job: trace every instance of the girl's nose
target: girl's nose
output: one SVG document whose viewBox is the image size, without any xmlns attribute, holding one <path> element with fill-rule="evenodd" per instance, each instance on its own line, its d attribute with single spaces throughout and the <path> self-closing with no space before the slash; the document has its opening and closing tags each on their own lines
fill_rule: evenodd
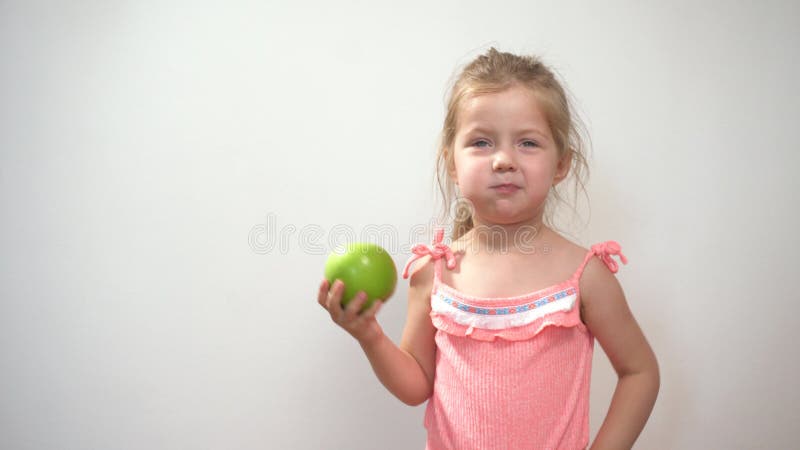
<svg viewBox="0 0 800 450">
<path fill-rule="evenodd" d="M 498 151 L 495 156 L 493 163 L 493 170 L 500 171 L 515 170 L 516 166 L 511 156 L 507 152 L 503 151 Z"/>
</svg>

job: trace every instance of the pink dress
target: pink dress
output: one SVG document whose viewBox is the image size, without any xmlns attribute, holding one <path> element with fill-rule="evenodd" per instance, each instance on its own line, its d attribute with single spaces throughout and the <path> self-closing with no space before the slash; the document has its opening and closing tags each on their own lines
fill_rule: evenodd
<svg viewBox="0 0 800 450">
<path fill-rule="evenodd" d="M 423 423 L 428 432 L 426 450 L 585 449 L 589 440 L 589 390 L 594 337 L 580 319 L 579 279 L 585 266 L 593 255 L 597 255 L 615 274 L 619 268 L 610 255 L 617 254 L 623 263 L 628 262 L 615 241 L 593 245 L 581 264 L 570 278 L 558 284 L 524 295 L 507 298 L 485 298 L 469 296 L 442 282 L 441 275 L 442 257 L 451 271 L 455 266 L 455 255 L 442 241 L 444 229 L 437 229 L 434 246 L 416 245 L 403 273 L 405 279 L 412 262 L 425 255 L 431 255 L 435 262 L 430 315 L 435 328 L 436 357 L 433 395 L 428 400 Z"/>
</svg>

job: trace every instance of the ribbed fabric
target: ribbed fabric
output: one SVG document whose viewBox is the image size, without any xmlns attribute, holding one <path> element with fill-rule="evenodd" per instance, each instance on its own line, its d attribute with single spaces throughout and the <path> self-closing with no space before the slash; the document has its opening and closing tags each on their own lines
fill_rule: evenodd
<svg viewBox="0 0 800 450">
<path fill-rule="evenodd" d="M 592 246 L 581 265 L 568 280 L 526 295 L 507 298 L 484 298 L 469 296 L 441 282 L 442 258 L 446 259 L 450 270 L 456 266 L 451 261 L 452 252 L 442 244 L 443 232 L 440 228 L 436 233 L 435 245 L 426 252 L 418 245 L 404 272 L 404 278 L 411 263 L 425 254 L 430 254 L 435 261 L 435 274 L 431 300 L 431 319 L 436 329 L 436 367 L 433 393 L 426 406 L 424 425 L 428 432 L 426 450 L 585 449 L 589 440 L 589 392 L 594 338 L 580 319 L 579 278 L 592 255 L 599 255 L 613 273 L 619 269 L 609 255 L 618 254 L 623 263 L 628 263 L 616 242 L 610 241 Z"/>
</svg>

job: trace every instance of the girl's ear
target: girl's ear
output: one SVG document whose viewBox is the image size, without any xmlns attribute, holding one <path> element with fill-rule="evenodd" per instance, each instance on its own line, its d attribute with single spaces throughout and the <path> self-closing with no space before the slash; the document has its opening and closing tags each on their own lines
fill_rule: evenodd
<svg viewBox="0 0 800 450">
<path fill-rule="evenodd" d="M 444 160 L 448 161 L 447 168 L 448 175 L 455 185 L 458 185 L 458 180 L 455 165 L 454 155 L 452 155 L 452 149 L 448 149 Z"/>
<path fill-rule="evenodd" d="M 556 168 L 556 171 L 553 182 L 553 187 L 559 183 L 566 178 L 569 172 L 571 166 L 573 151 L 568 151 L 559 161 Z"/>
</svg>

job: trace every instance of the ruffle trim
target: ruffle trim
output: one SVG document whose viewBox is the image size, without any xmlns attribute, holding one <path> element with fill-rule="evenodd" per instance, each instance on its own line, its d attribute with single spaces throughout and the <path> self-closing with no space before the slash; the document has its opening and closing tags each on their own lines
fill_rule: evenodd
<svg viewBox="0 0 800 450">
<path fill-rule="evenodd" d="M 454 336 L 465 337 L 480 341 L 491 342 L 498 338 L 510 341 L 519 341 L 531 339 L 550 326 L 571 327 L 577 327 L 584 331 L 589 331 L 580 319 L 579 302 L 576 301 L 571 309 L 552 312 L 536 319 L 531 323 L 521 326 L 498 329 L 492 329 L 476 327 L 472 325 L 462 324 L 456 322 L 446 314 L 431 310 L 430 315 L 433 325 L 438 329 Z"/>
<path fill-rule="evenodd" d="M 574 284 L 577 292 L 577 280 L 592 255 L 598 255 L 613 274 L 620 268 L 611 256 L 616 254 L 625 265 L 628 259 L 621 253 L 621 246 L 615 241 L 607 241 L 592 246 L 583 263 L 569 280 L 533 293 L 511 298 L 486 298 L 470 297 L 463 294 L 445 284 L 441 283 L 454 297 L 452 304 L 465 313 L 441 307 L 433 307 L 430 314 L 433 325 L 438 329 L 452 335 L 471 338 L 476 340 L 490 342 L 498 338 L 510 341 L 519 341 L 531 339 L 550 326 L 575 327 L 586 333 L 591 333 L 580 318 L 580 295 L 578 291 L 569 309 L 558 309 L 558 306 L 544 305 L 547 312 L 535 319 L 527 313 L 541 306 L 542 297 L 531 304 L 515 304 L 519 301 L 526 301 L 536 295 L 540 295 L 555 289 L 562 289 L 565 285 Z M 415 246 L 412 257 L 408 260 L 403 272 L 403 279 L 408 277 L 410 268 L 414 261 L 428 255 L 434 260 L 445 259 L 447 268 L 452 270 L 455 266 L 456 256 L 448 246 L 443 243 L 443 229 L 436 229 L 434 245 L 430 247 L 423 244 Z M 432 297 L 437 295 L 437 286 L 440 275 L 440 262 L 437 263 Z M 513 305 L 501 304 L 512 301 Z"/>
</svg>

